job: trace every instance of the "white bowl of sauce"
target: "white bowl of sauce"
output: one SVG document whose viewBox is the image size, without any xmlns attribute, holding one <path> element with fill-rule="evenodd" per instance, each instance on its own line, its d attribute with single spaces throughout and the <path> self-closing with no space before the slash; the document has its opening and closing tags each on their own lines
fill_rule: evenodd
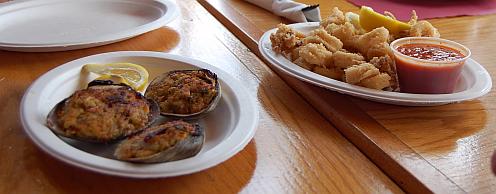
<svg viewBox="0 0 496 194">
<path fill-rule="evenodd" d="M 456 42 L 440 38 L 426 37 L 408 37 L 395 40 L 389 45 L 394 53 L 401 92 L 407 93 L 428 94 L 444 94 L 453 93 L 456 85 L 460 77 L 460 73 L 465 62 L 469 58 L 471 54 L 470 50 L 466 47 Z"/>
</svg>

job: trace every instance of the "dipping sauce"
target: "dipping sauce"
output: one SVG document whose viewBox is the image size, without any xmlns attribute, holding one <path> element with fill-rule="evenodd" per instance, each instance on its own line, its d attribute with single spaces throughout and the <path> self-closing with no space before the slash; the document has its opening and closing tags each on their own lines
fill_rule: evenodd
<svg viewBox="0 0 496 194">
<path fill-rule="evenodd" d="M 405 55 L 416 58 L 421 59 L 432 61 L 453 61 L 459 59 L 461 59 L 465 57 L 461 52 L 455 49 L 448 47 L 440 45 L 426 44 L 406 44 L 398 47 L 397 49 L 399 52 Z"/>
<path fill-rule="evenodd" d="M 400 91 L 406 93 L 431 94 L 445 94 L 454 92 L 460 77 L 461 71 L 466 59 L 470 56 L 470 51 L 464 46 L 449 40 L 427 37 L 408 37 L 393 41 L 391 44 L 395 57 L 396 66 L 400 87 Z"/>
</svg>

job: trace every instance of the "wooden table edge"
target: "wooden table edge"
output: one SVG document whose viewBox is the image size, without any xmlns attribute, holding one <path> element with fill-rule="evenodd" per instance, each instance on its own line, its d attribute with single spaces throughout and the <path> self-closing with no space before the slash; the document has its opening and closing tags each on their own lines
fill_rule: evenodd
<svg viewBox="0 0 496 194">
<path fill-rule="evenodd" d="M 254 53 L 263 61 L 317 110 L 327 119 L 334 124 L 341 133 L 356 146 L 405 191 L 417 193 L 434 192 L 467 193 L 445 175 L 412 149 L 370 116 L 344 95 L 337 93 L 325 92 L 325 97 L 315 95 L 318 90 L 325 90 L 325 89 L 306 84 L 279 71 L 263 58 L 258 49 L 258 41 L 252 37 L 261 37 L 263 33 L 254 24 L 249 21 L 234 8 L 222 1 L 210 0 L 197 0 L 200 4 L 224 25 L 237 37 Z M 400 146 L 402 154 L 398 154 L 398 149 L 395 154 L 384 142 L 393 143 L 397 149 Z M 369 136 L 367 131 L 375 131 L 375 136 Z M 413 166 L 408 164 L 409 160 L 416 162 Z M 403 160 L 407 155 L 408 161 Z M 422 178 L 429 177 L 429 181 Z M 324 98 L 328 101 L 324 104 Z"/>
</svg>

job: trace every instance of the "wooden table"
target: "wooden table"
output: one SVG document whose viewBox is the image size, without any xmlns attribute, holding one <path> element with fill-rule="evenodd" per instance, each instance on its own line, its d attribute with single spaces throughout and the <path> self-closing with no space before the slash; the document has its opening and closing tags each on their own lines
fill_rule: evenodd
<svg viewBox="0 0 496 194">
<path fill-rule="evenodd" d="M 496 147 L 496 94 L 494 90 L 481 98 L 456 104 L 432 107 L 409 107 L 388 105 L 359 99 L 323 89 L 304 83 L 278 71 L 281 77 L 327 119 L 333 123 L 347 139 L 351 141 L 401 187 L 407 192 L 472 193 L 494 193 L 496 189 L 496 180 L 490 169 L 490 157 Z M 454 40 L 468 46 L 472 52 L 472 58 L 480 63 L 494 76 L 496 72 L 496 48 L 494 43 L 496 39 L 496 14 L 485 16 L 469 16 L 430 20 L 440 31 L 443 38 Z M 251 49 L 259 56 L 257 43 L 263 32 L 273 28 L 279 23 L 289 22 L 253 5 L 240 0 L 202 0 L 201 3 Z M 322 17 L 328 16 L 332 7 L 336 6 L 345 11 L 358 11 L 359 8 L 343 0 L 329 1 L 317 1 L 301 0 L 300 2 L 311 4 L 320 3 Z"/>
<path fill-rule="evenodd" d="M 125 41 L 101 47 L 71 51 L 47 53 L 24 53 L 0 51 L 0 184 L 0 193 L 160 193 L 230 193 L 243 192 L 258 193 L 262 192 L 273 193 L 403 193 L 401 189 L 359 150 L 351 143 L 323 116 L 287 84 L 202 7 L 197 1 L 177 1 L 181 12 L 179 18 L 165 27 Z M 171 178 L 153 179 L 133 179 L 108 176 L 84 170 L 62 163 L 36 148 L 24 133 L 20 124 L 19 111 L 19 103 L 27 87 L 37 78 L 49 70 L 74 59 L 94 54 L 122 50 L 139 50 L 165 52 L 192 57 L 212 64 L 226 71 L 244 83 L 260 106 L 260 118 L 256 135 L 243 151 L 221 164 L 210 169 L 194 174 Z"/>
</svg>

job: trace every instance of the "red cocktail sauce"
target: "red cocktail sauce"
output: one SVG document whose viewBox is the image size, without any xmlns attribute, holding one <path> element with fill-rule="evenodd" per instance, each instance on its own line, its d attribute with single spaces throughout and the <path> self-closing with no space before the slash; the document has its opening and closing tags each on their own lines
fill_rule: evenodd
<svg viewBox="0 0 496 194">
<path fill-rule="evenodd" d="M 445 46 L 440 45 L 424 44 L 406 44 L 397 48 L 398 51 L 403 54 L 412 57 L 432 61 L 451 61 L 464 58 L 463 54 L 459 51 Z"/>
<path fill-rule="evenodd" d="M 426 44 L 406 44 L 396 48 L 397 51 L 407 56 L 428 61 L 403 60 L 403 58 L 397 57 L 396 63 L 401 90 L 402 92 L 413 93 L 435 94 L 452 93 L 460 76 L 460 72 L 464 63 L 465 62 L 454 62 L 450 63 L 449 61 L 454 61 L 465 57 L 461 52 L 452 48 L 440 45 Z M 440 63 L 444 61 L 445 63 Z"/>
</svg>

